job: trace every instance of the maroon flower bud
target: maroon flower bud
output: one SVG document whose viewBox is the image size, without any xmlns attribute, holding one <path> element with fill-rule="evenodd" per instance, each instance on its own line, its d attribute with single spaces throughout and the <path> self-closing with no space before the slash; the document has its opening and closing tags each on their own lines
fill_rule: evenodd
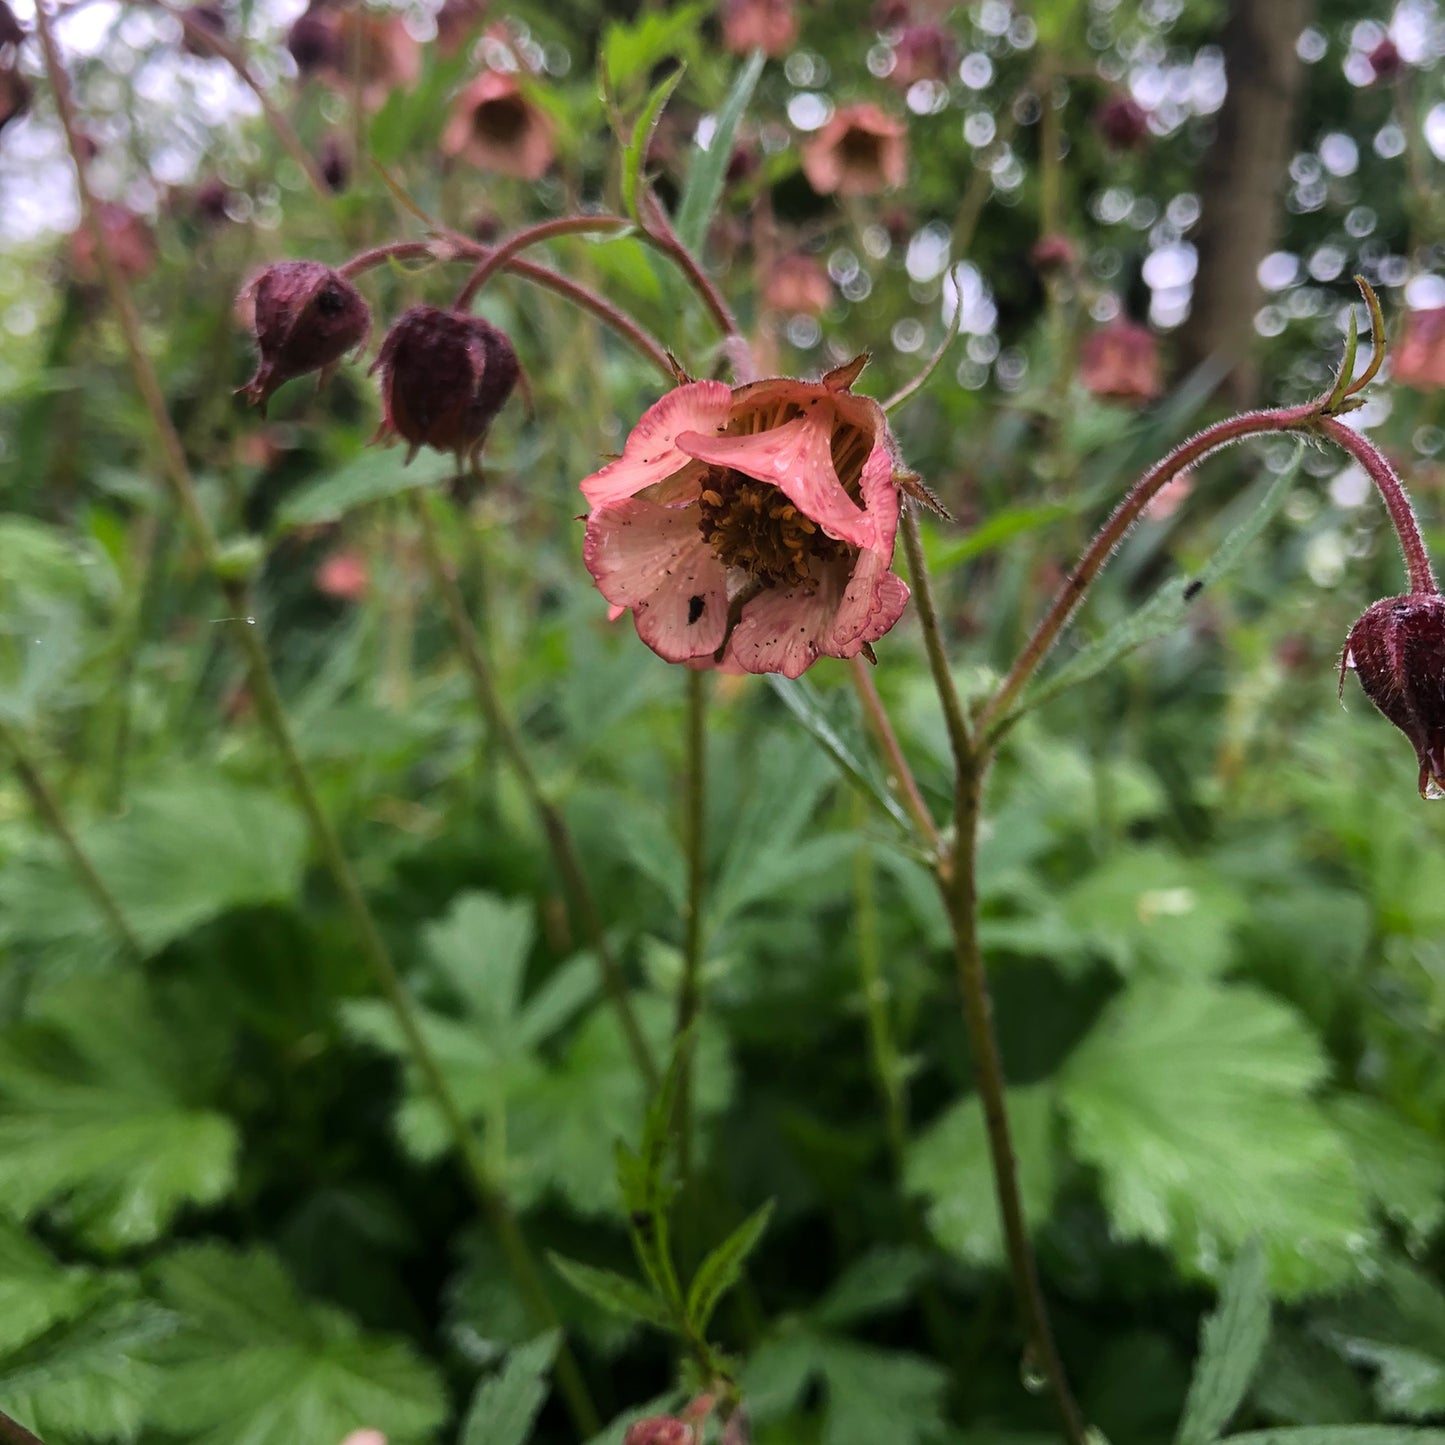
<svg viewBox="0 0 1445 1445">
<path fill-rule="evenodd" d="M 232 199 L 232 191 L 221 179 L 212 178 L 198 186 L 191 197 L 191 206 L 196 219 L 208 225 L 219 225 L 228 220 L 228 208 Z"/>
<path fill-rule="evenodd" d="M 1075 265 L 1077 257 L 1074 245 L 1067 236 L 1055 233 L 1041 236 L 1030 249 L 1029 258 L 1035 269 L 1043 275 L 1068 270 Z"/>
<path fill-rule="evenodd" d="M 405 312 L 388 332 L 373 370 L 380 368 L 384 419 L 372 441 L 399 436 L 409 444 L 408 463 L 422 445 L 457 455 L 459 468 L 465 458 L 473 468 L 492 422 L 514 389 L 521 371 L 508 336 L 482 318 L 429 306 L 416 306 Z"/>
<path fill-rule="evenodd" d="M 1079 378 L 1086 390 L 1096 396 L 1137 404 L 1153 400 L 1163 390 L 1157 344 L 1148 328 L 1120 317 L 1084 338 L 1079 355 Z"/>
<path fill-rule="evenodd" d="M 455 54 L 480 26 L 486 15 L 486 0 L 445 0 L 436 15 L 437 37 L 438 48 L 443 55 Z"/>
<path fill-rule="evenodd" d="M 108 202 L 99 202 L 96 207 L 96 218 L 104 235 L 111 259 L 122 278 L 136 281 L 150 272 L 156 260 L 155 240 L 149 224 L 124 206 Z M 86 284 L 98 283 L 102 276 L 91 226 L 83 220 L 70 237 L 69 246 L 71 264 L 77 279 Z"/>
<path fill-rule="evenodd" d="M 1385 599 L 1373 604 L 1351 629 L 1341 660 L 1340 687 L 1342 693 L 1346 668 L 1354 669 L 1366 694 L 1380 712 L 1409 738 L 1419 758 L 1419 792 L 1424 799 L 1445 797 L 1445 599 L 1435 594 L 1413 594 Z"/>
<path fill-rule="evenodd" d="M 26 33 L 12 10 L 5 0 L 0 0 L 0 50 L 9 47 L 18 47 L 22 42 Z"/>
<path fill-rule="evenodd" d="M 1366 58 L 1373 72 L 1374 80 L 1379 83 L 1388 83 L 1396 79 L 1405 69 L 1405 63 L 1394 41 L 1387 35 L 1369 52 Z"/>
<path fill-rule="evenodd" d="M 1122 93 L 1116 93 L 1103 102 L 1096 111 L 1094 119 L 1096 128 L 1110 146 L 1118 150 L 1135 149 L 1148 135 L 1148 114 L 1141 105 L 1130 96 Z"/>
<path fill-rule="evenodd" d="M 693 1427 L 675 1416 L 653 1416 L 638 1421 L 630 1426 L 624 1438 L 624 1445 L 695 1445 L 696 1433 Z"/>
<path fill-rule="evenodd" d="M 287 36 L 286 45 L 296 64 L 298 71 L 303 78 L 325 71 L 340 70 L 345 60 L 339 28 L 334 17 L 309 8 L 293 24 Z"/>
<path fill-rule="evenodd" d="M 11 121 L 20 117 L 29 111 L 33 97 L 33 88 L 25 76 L 15 67 L 0 68 L 0 131 Z"/>
<path fill-rule="evenodd" d="M 260 356 L 256 373 L 240 392 L 264 414 L 267 400 L 286 380 L 313 371 L 322 371 L 322 383 L 347 351 L 364 345 L 370 331 L 370 309 L 355 287 L 336 270 L 314 261 L 285 261 L 268 266 L 248 282 L 236 300 L 239 319 L 253 331 Z"/>
<path fill-rule="evenodd" d="M 889 77 L 892 83 L 905 90 L 920 80 L 947 81 L 957 61 L 957 45 L 946 27 L 935 24 L 907 24 L 894 44 L 894 67 Z"/>
</svg>

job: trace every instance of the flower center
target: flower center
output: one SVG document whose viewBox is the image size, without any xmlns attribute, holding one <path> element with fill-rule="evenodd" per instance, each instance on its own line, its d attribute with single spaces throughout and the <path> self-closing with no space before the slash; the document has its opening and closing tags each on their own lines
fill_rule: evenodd
<svg viewBox="0 0 1445 1445">
<path fill-rule="evenodd" d="M 795 506 L 779 488 L 730 469 L 713 466 L 704 477 L 699 501 L 701 533 L 725 567 L 742 569 L 763 586 L 796 586 L 809 581 L 811 561 L 825 562 L 848 554 L 848 545 L 828 536 Z"/>
</svg>

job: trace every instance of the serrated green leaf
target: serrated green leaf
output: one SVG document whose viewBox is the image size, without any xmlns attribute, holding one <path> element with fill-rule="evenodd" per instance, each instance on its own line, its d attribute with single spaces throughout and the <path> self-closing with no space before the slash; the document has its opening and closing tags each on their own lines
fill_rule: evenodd
<svg viewBox="0 0 1445 1445">
<path fill-rule="evenodd" d="M 977 1096 L 971 1096 L 950 1109 L 911 1145 L 905 1179 L 908 1190 L 926 1198 L 929 1228 L 942 1247 L 972 1265 L 997 1265 L 1003 1258 L 1003 1244 L 982 1106 Z M 1006 1096 L 1025 1218 L 1032 1231 L 1046 1221 L 1052 1209 L 1055 1187 L 1054 1133 L 1056 1101 L 1049 1083 L 1010 1088 Z"/>
<path fill-rule="evenodd" d="M 672 1329 L 672 1314 L 664 1302 L 639 1283 L 615 1272 L 572 1260 L 550 1251 L 549 1260 L 564 1280 L 581 1294 L 600 1306 L 624 1318 L 636 1320 L 667 1330 Z"/>
<path fill-rule="evenodd" d="M 399 1443 L 425 1440 L 447 1416 L 446 1396 L 434 1371 L 401 1341 L 365 1332 L 343 1311 L 302 1299 L 278 1261 L 265 1251 L 210 1244 L 185 1248 L 159 1261 L 154 1270 L 159 1297 L 181 1318 L 179 1328 L 155 1352 L 164 1377 L 151 1414 L 158 1426 L 200 1445 L 296 1445 L 300 1441 L 337 1442 L 356 1429 L 373 1427 Z"/>
<path fill-rule="evenodd" d="M 775 1201 L 769 1200 L 757 1210 L 706 1256 L 690 1284 L 686 1304 L 687 1317 L 698 1334 L 705 1335 L 717 1305 L 741 1278 L 744 1264 L 762 1238 L 773 1211 Z"/>
<path fill-rule="evenodd" d="M 231 1122 L 203 1104 L 218 1062 L 207 1039 L 162 1016 L 137 978 L 126 974 L 110 982 L 103 993 L 74 983 L 41 999 L 28 1020 L 0 1036 L 0 1210 L 24 1220 L 49 1207 L 99 1249 L 118 1249 L 155 1240 L 185 1204 L 215 1204 L 228 1193 L 234 1181 L 238 1138 Z"/>
<path fill-rule="evenodd" d="M 1102 673 L 1140 645 L 1171 633 L 1182 624 L 1190 601 L 1197 593 L 1219 581 L 1239 564 L 1245 551 L 1281 509 L 1295 481 L 1305 451 L 1300 446 L 1291 464 L 1273 479 L 1256 508 L 1230 532 L 1191 584 L 1187 578 L 1173 578 L 1102 638 L 1084 648 L 1030 689 L 1015 716 L 1044 704 L 1066 690 Z"/>
<path fill-rule="evenodd" d="M 0 1219 L 0 1358 L 59 1322 L 73 1318 L 94 1303 L 107 1286 L 89 1269 L 62 1266 L 21 1228 Z"/>
<path fill-rule="evenodd" d="M 1362 1185 L 1386 1216 L 1402 1226 L 1413 1244 L 1423 1246 L 1445 1220 L 1445 1147 L 1440 1140 L 1411 1124 L 1375 1100 L 1356 1095 L 1342 1095 L 1326 1104 L 1327 1113 L 1343 1135 L 1359 1171 Z"/>
<path fill-rule="evenodd" d="M 535 935 L 532 905 L 522 900 L 505 900 L 493 894 L 477 892 L 458 895 L 444 918 L 428 925 L 423 933 L 428 955 L 480 1027 L 490 1037 L 507 1030 L 521 1006 L 524 973 Z"/>
<path fill-rule="evenodd" d="M 1270 1305 L 1266 1283 L 1264 1254 L 1256 1239 L 1250 1239 L 1241 1250 L 1222 1287 L 1217 1310 L 1204 1321 L 1201 1333 L 1201 1350 L 1176 1436 L 1176 1445 L 1212 1445 L 1234 1415 L 1246 1393 L 1268 1341 L 1270 1329 Z"/>
<path fill-rule="evenodd" d="M 77 824 L 81 845 L 144 947 L 154 951 L 231 908 L 295 898 L 299 889 L 306 842 L 304 823 L 293 808 L 272 794 L 236 787 L 214 777 L 197 777 L 136 790 L 125 815 Z M 110 929 L 63 858 L 46 844 L 0 871 L 0 938 L 42 944 L 82 960 L 97 947 L 110 947 Z"/>
<path fill-rule="evenodd" d="M 700 252 L 722 192 L 726 172 L 732 156 L 736 134 L 766 62 L 765 54 L 757 49 L 744 62 L 717 117 L 716 125 L 706 150 L 695 149 L 676 216 L 676 229 L 684 245 L 695 254 Z"/>
<path fill-rule="evenodd" d="M 433 452 L 422 452 L 410 466 L 405 463 L 403 453 L 393 449 L 368 448 L 337 469 L 309 482 L 285 499 L 276 514 L 276 528 L 282 531 L 340 521 L 349 513 L 365 505 L 422 488 L 438 486 L 456 473 L 454 458 Z"/>
<path fill-rule="evenodd" d="M 810 1321 L 828 1328 L 845 1327 L 910 1302 L 922 1277 L 929 1271 L 931 1256 L 925 1250 L 904 1247 L 882 1247 L 871 1250 L 856 1261 L 809 1312 Z"/>
<path fill-rule="evenodd" d="M 0 1358 L 0 1408 L 46 1440 L 137 1438 L 159 1388 L 161 1374 L 149 1357 L 177 1325 L 173 1315 L 150 1302 L 118 1299 L 50 1329 L 20 1349 Z"/>
<path fill-rule="evenodd" d="M 463 1426 L 460 1445 L 524 1445 L 549 1390 L 548 1377 L 560 1339 L 558 1331 L 550 1331 L 511 1351 L 501 1371 L 478 1386 Z"/>
<path fill-rule="evenodd" d="M 911 1445 L 931 1438 L 941 1426 L 943 1397 L 949 1373 L 936 1363 L 910 1354 L 882 1350 L 832 1338 L 821 1347 L 818 1368 L 827 1386 L 827 1409 L 822 1435 L 823 1445 L 875 1445 L 885 1440 L 891 1445 Z"/>
<path fill-rule="evenodd" d="M 1059 1094 L 1079 1156 L 1097 1167 L 1113 1227 L 1119 1235 L 1169 1245 L 1184 1272 L 1214 1278 L 1250 1235 L 1258 1232 L 1267 1257 L 1272 1292 L 1289 1298 L 1355 1277 L 1361 1244 L 1370 1238 L 1363 1195 L 1344 1144 L 1309 1094 L 1326 1070 L 1321 1047 L 1290 1009 L 1254 990 L 1185 978 L 1137 979 L 1110 1005 L 1059 1073 Z"/>
</svg>

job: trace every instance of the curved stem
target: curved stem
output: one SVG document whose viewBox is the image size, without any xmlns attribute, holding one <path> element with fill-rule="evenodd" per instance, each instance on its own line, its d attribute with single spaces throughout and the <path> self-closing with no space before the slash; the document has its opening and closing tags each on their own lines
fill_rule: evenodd
<svg viewBox="0 0 1445 1445">
<path fill-rule="evenodd" d="M 1368 473 L 1383 498 L 1399 542 L 1407 570 L 1411 593 L 1437 595 L 1439 590 L 1412 506 L 1398 477 L 1383 454 L 1362 434 L 1334 417 L 1322 415 L 1317 422 L 1318 429 L 1337 445 L 1349 453 Z"/>
<path fill-rule="evenodd" d="M 453 302 L 453 310 L 468 310 L 486 281 L 515 255 L 527 248 L 556 236 L 590 232 L 625 230 L 632 224 L 620 217 L 582 215 L 558 218 L 529 227 L 515 233 L 480 260 Z"/>
<path fill-rule="evenodd" d="M 283 706 L 266 650 L 255 626 L 243 620 L 233 629 L 246 664 L 258 718 L 278 751 L 292 791 L 308 821 L 313 840 L 333 880 L 365 956 L 407 1042 L 413 1062 L 432 1093 L 453 1138 L 470 1185 L 501 1247 L 517 1286 L 538 1324 L 549 1329 L 557 1320 L 535 1260 L 507 1200 L 495 1184 L 478 1141 L 422 1031 L 405 988 L 359 882 L 301 756 Z M 229 608 L 241 620 L 252 615 L 249 583 L 226 573 L 216 536 L 205 514 L 152 362 L 144 347 L 137 312 L 98 221 L 67 76 L 54 41 L 45 0 L 36 7 L 36 24 L 58 113 L 71 152 L 82 209 L 91 230 L 104 283 L 120 327 L 133 374 L 158 441 L 172 498 L 209 570 L 218 577 Z M 589 1436 L 598 1428 L 598 1416 L 575 1359 L 564 1344 L 557 1357 L 557 1379 L 579 1429 Z"/>
<path fill-rule="evenodd" d="M 980 758 L 958 773 L 956 792 L 956 835 L 952 881 L 939 880 L 953 927 L 958 980 L 962 992 L 976 1083 L 982 1104 L 996 1195 L 1015 1294 L 1028 1338 L 1029 1362 L 1044 1377 L 1068 1445 L 1085 1445 L 1087 1431 L 1071 1391 L 1051 1329 L 1019 1192 L 1016 1163 L 1006 1108 L 1006 1083 L 993 1023 L 992 1006 L 977 934 L 978 902 L 976 876 L 978 831 L 986 760 Z"/>
<path fill-rule="evenodd" d="M 1250 436 L 1310 429 L 1319 414 L 1317 401 L 1295 407 L 1245 413 L 1227 418 L 1186 440 L 1148 470 L 1137 481 L 1097 533 L 1051 603 L 1000 686 L 978 715 L 977 725 L 985 730 L 1002 720 L 1077 609 L 1091 584 L 1157 492 L 1180 472 L 1226 446 Z"/>
<path fill-rule="evenodd" d="M 124 949 L 135 961 L 144 958 L 145 951 L 114 895 L 97 870 L 73 829 L 60 802 L 17 735 L 4 721 L 0 719 L 0 747 L 11 753 L 17 775 L 36 812 L 55 836 L 73 871 Z"/>
<path fill-rule="evenodd" d="M 687 740 L 685 759 L 685 784 L 686 790 L 684 847 L 688 865 L 688 888 L 682 974 L 677 999 L 675 1037 L 681 1039 L 696 1022 L 701 1008 L 701 973 L 704 949 L 703 916 L 705 889 L 706 799 L 706 680 L 703 671 L 688 668 L 686 686 Z M 687 1054 L 681 1065 L 676 1110 L 682 1189 L 687 1190 L 692 1170 L 691 1085 L 696 1038 L 688 1041 Z"/>
<path fill-rule="evenodd" d="M 902 803 L 930 848 L 936 854 L 941 843 L 937 826 L 925 802 L 874 682 L 872 666 L 860 655 L 851 660 L 850 667 L 854 685 L 864 711 L 866 721 L 888 762 L 891 778 L 900 793 Z"/>
<path fill-rule="evenodd" d="M 657 1070 L 629 997 L 625 976 L 607 940 L 605 928 L 565 819 L 543 790 L 516 729 L 505 711 L 477 632 L 467 612 L 465 600 L 446 563 L 436 525 L 426 495 L 413 492 L 412 505 L 420 526 L 426 566 L 441 596 L 478 705 L 542 827 L 555 863 L 597 960 L 605 988 L 640 1073 L 650 1090 L 658 1084 Z"/>
<path fill-rule="evenodd" d="M 650 218 L 640 233 L 650 245 L 674 261 L 727 338 L 746 345 L 735 317 L 721 293 L 706 274 L 698 260 L 681 240 L 659 201 L 649 191 L 644 204 Z"/>
<path fill-rule="evenodd" d="M 900 409 L 922 390 L 944 359 L 960 333 L 964 311 L 961 287 L 958 280 L 959 271 L 956 267 L 951 273 L 955 291 L 955 309 L 946 331 L 945 337 L 918 374 L 881 403 L 883 410 L 889 414 Z"/>
<path fill-rule="evenodd" d="M 596 316 L 671 382 L 677 373 L 665 348 L 633 319 L 592 290 L 538 264 L 515 257 L 506 262 L 504 269 L 521 278 L 553 291 Z M 449 235 L 439 243 L 419 241 L 391 243 L 361 253 L 338 269 L 343 276 L 352 277 L 390 260 L 447 259 L 472 259 L 489 255 L 487 248 L 458 236 Z M 438 255 L 439 247 L 452 252 L 452 256 Z"/>
<path fill-rule="evenodd" d="M 905 503 L 900 519 L 900 527 L 908 560 L 911 585 L 931 670 L 943 710 L 956 772 L 960 774 L 972 765 L 973 749 L 972 736 L 947 659 L 942 630 L 924 557 L 916 508 Z"/>
</svg>

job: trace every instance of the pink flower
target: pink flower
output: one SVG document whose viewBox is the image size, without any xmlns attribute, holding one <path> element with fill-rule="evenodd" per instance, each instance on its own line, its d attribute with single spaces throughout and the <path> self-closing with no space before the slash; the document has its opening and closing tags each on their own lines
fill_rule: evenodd
<svg viewBox="0 0 1445 1445">
<path fill-rule="evenodd" d="M 905 184 L 908 163 L 906 125 L 870 102 L 841 107 L 801 148 L 801 165 L 808 182 L 818 194 L 869 195 Z"/>
<path fill-rule="evenodd" d="M 551 165 L 555 155 L 552 120 L 524 93 L 515 75 L 488 69 L 459 94 L 441 138 L 441 149 L 445 155 L 457 157 L 483 170 L 535 182 Z"/>
<path fill-rule="evenodd" d="M 888 79 L 904 91 L 920 80 L 947 81 L 957 60 L 957 47 L 949 30 L 943 26 L 929 23 L 907 24 L 894 43 L 894 67 Z"/>
<path fill-rule="evenodd" d="M 716 380 L 681 384 L 646 412 L 628 437 L 622 456 L 580 484 L 590 504 L 583 559 L 615 616 L 631 609 L 640 639 L 667 661 L 797 677 L 822 656 L 846 658 L 865 652 L 897 622 L 910 593 L 890 570 L 900 509 L 895 441 L 876 402 L 851 392 L 862 358 L 813 382 L 778 377 L 731 389 Z"/>
<path fill-rule="evenodd" d="M 799 25 L 793 0 L 724 0 L 721 10 L 723 42 L 725 48 L 735 54 L 746 54 L 755 49 L 761 49 L 771 59 L 787 52 L 797 40 Z"/>
<path fill-rule="evenodd" d="M 635 1422 L 628 1428 L 623 1445 L 695 1445 L 697 1434 L 692 1425 L 674 1416 L 652 1416 Z"/>
<path fill-rule="evenodd" d="M 1084 340 L 1080 352 L 1080 379 L 1087 390 L 1096 396 L 1137 403 L 1149 402 L 1162 391 L 1157 345 L 1153 335 L 1145 326 L 1120 318 L 1094 332 Z"/>
<path fill-rule="evenodd" d="M 356 602 L 364 598 L 369 590 L 369 572 L 365 560 L 355 550 L 343 549 L 332 553 L 318 566 L 314 579 L 317 590 L 323 594 L 341 601 Z"/>
<path fill-rule="evenodd" d="M 834 288 L 828 272 L 816 257 L 795 251 L 778 259 L 770 268 L 764 283 L 763 296 L 765 305 L 772 309 L 790 314 L 821 315 L 833 300 Z"/>
<path fill-rule="evenodd" d="M 355 84 L 354 66 L 359 55 L 362 103 L 369 112 L 379 109 L 394 90 L 413 87 L 421 73 L 421 47 L 406 29 L 404 19 L 398 12 L 378 12 L 358 7 L 338 7 L 321 0 L 312 0 L 310 7 L 296 20 L 288 34 L 287 45 L 302 77 L 313 76 L 332 89 L 350 93 Z"/>
<path fill-rule="evenodd" d="M 1409 311 L 1393 354 L 1393 379 L 1424 392 L 1445 388 L 1445 306 Z"/>
</svg>

